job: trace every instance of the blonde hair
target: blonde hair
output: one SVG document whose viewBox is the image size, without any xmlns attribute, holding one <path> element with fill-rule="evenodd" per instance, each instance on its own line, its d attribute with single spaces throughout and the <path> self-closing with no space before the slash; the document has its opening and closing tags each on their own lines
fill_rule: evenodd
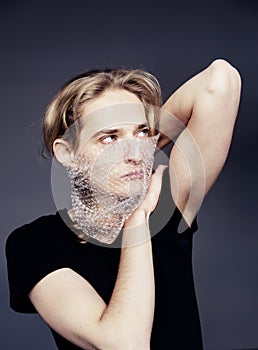
<svg viewBox="0 0 258 350">
<path fill-rule="evenodd" d="M 82 106 L 89 101 L 95 99 L 109 89 L 124 89 L 136 95 L 144 105 L 147 119 L 149 123 L 152 135 L 154 135 L 157 121 L 157 107 L 161 107 L 161 93 L 160 86 L 157 80 L 152 74 L 140 69 L 108 69 L 104 70 L 94 70 L 83 73 L 75 77 L 66 83 L 57 93 L 52 100 L 47 109 L 43 121 L 43 134 L 46 153 L 53 154 L 52 146 L 55 139 L 62 137 L 71 125 L 80 118 Z"/>
</svg>

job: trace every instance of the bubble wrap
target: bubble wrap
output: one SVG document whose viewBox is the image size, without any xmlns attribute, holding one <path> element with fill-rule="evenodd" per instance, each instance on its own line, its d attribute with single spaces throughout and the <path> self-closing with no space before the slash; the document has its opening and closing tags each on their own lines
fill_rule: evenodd
<svg viewBox="0 0 258 350">
<path fill-rule="evenodd" d="M 80 238 L 86 240 L 90 237 L 104 243 L 110 244 L 114 242 L 123 226 L 124 222 L 131 214 L 142 202 L 145 197 L 149 184 L 152 171 L 155 150 L 158 138 L 158 135 L 143 139 L 133 139 L 123 140 L 105 146 L 104 149 L 93 157 L 86 154 L 78 154 L 75 158 L 73 167 L 66 167 L 67 172 L 71 182 L 71 198 L 72 206 L 71 215 L 78 228 L 84 233 L 80 235 Z"/>
</svg>

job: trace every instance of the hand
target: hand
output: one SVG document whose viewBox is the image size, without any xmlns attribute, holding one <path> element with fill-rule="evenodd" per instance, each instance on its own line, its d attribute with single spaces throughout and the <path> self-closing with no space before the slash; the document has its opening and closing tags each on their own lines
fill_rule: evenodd
<svg viewBox="0 0 258 350">
<path fill-rule="evenodd" d="M 157 205 L 161 190 L 162 182 L 162 177 L 163 173 L 167 166 L 163 165 L 159 165 L 154 173 L 152 174 L 149 187 L 144 200 L 142 204 L 135 210 L 125 222 L 124 226 L 125 228 L 134 227 L 139 225 L 147 221 L 151 213 L 153 212 Z"/>
</svg>

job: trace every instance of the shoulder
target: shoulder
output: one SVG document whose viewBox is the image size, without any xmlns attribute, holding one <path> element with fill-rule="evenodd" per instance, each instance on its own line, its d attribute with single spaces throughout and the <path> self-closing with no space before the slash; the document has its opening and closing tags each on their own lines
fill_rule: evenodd
<svg viewBox="0 0 258 350">
<path fill-rule="evenodd" d="M 7 238 L 6 245 L 6 251 L 7 251 L 17 245 L 21 248 L 25 244 L 29 242 L 36 244 L 42 244 L 45 242 L 49 242 L 50 238 L 54 238 L 54 233 L 60 224 L 59 215 L 57 212 L 56 214 L 51 214 L 42 216 L 13 230 Z"/>
</svg>

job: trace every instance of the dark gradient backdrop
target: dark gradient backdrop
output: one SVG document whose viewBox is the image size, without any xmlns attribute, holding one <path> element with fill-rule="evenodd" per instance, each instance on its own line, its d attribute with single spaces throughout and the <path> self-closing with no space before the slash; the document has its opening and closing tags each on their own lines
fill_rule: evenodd
<svg viewBox="0 0 258 350">
<path fill-rule="evenodd" d="M 142 67 L 152 72 L 160 81 L 165 98 L 182 83 L 217 58 L 225 58 L 240 70 L 243 80 L 243 92 L 240 110 L 230 153 L 223 171 L 206 200 L 199 215 L 199 230 L 195 238 L 194 253 L 194 271 L 205 346 L 206 350 L 249 348 L 258 348 L 258 282 L 257 278 L 258 254 L 257 218 L 258 128 L 257 102 L 258 54 L 258 12 L 257 1 L 229 1 L 155 1 L 151 2 L 131 1 L 111 1 L 105 2 L 80 0 L 70 1 L 58 0 L 28 1 L 2 1 L 0 14 L 1 52 L 1 157 L 2 161 L 1 182 L 1 279 L 0 350 L 50 350 L 55 348 L 47 328 L 37 316 L 17 314 L 9 309 L 4 245 L 7 235 L 15 228 L 43 214 L 54 212 L 55 208 L 52 198 L 50 182 L 50 162 L 41 159 L 39 155 L 39 138 L 40 120 L 45 107 L 56 90 L 73 75 L 90 68 L 111 66 Z"/>
</svg>

